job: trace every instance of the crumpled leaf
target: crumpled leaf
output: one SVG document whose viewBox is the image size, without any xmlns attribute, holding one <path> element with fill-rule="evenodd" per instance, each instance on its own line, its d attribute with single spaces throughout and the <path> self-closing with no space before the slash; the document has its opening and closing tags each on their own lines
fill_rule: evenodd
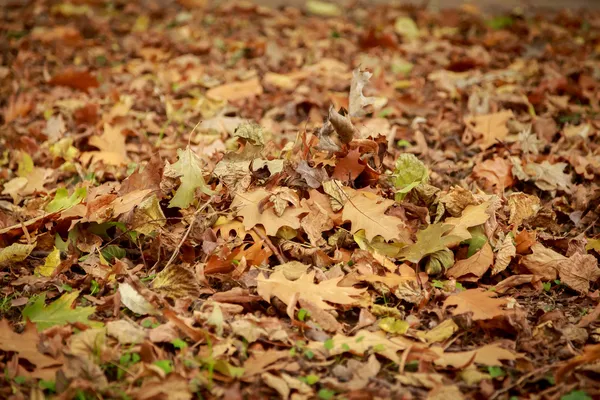
<svg viewBox="0 0 600 400">
<path fill-rule="evenodd" d="M 529 271 L 543 279 L 548 281 L 557 279 L 560 263 L 568 258 L 546 247 L 539 243 L 535 243 L 531 248 L 532 254 L 526 256 L 521 259 L 521 264 L 525 266 Z"/>
<path fill-rule="evenodd" d="M 363 117 L 366 113 L 364 108 L 375 103 L 378 98 L 372 97 L 365 97 L 363 94 L 364 87 L 372 76 L 372 73 L 366 71 L 362 71 L 358 68 L 352 71 L 353 72 L 350 90 L 349 101 L 349 115 L 352 117 Z"/>
<path fill-rule="evenodd" d="M 265 146 L 265 133 L 263 127 L 255 122 L 251 121 L 244 121 L 236 128 L 232 136 L 235 137 L 239 137 L 245 139 L 251 143 L 256 146 Z"/>
<path fill-rule="evenodd" d="M 403 153 L 397 158 L 393 175 L 393 184 L 398 191 L 396 193 L 396 201 L 401 201 L 412 189 L 421 184 L 429 182 L 429 170 L 414 154 L 408 153 Z"/>
<path fill-rule="evenodd" d="M 166 218 L 160 206 L 160 202 L 155 194 L 142 201 L 134 210 L 133 216 L 131 221 L 132 229 L 140 234 L 149 235 L 156 231 L 160 228 L 165 226 L 166 222 Z"/>
<path fill-rule="evenodd" d="M 120 344 L 137 344 L 141 343 L 146 339 L 147 335 L 146 331 L 138 325 L 128 320 L 122 319 L 121 320 L 109 321 L 106 325 L 106 331 L 107 335 L 114 337 L 118 340 Z"/>
<path fill-rule="evenodd" d="M 425 271 L 430 275 L 438 274 L 447 269 L 451 267 L 454 263 L 454 253 L 447 248 L 445 248 L 428 255 L 425 264 Z"/>
<path fill-rule="evenodd" d="M 534 182 L 536 186 L 543 190 L 548 191 L 563 190 L 561 191 L 569 192 L 571 187 L 571 175 L 563 172 L 568 164 L 563 162 L 552 164 L 545 160 L 540 164 L 529 162 L 523 168 L 524 172 L 528 174 L 530 178 Z"/>
<path fill-rule="evenodd" d="M 165 168 L 165 174 L 169 174 L 170 177 L 180 177 L 181 183 L 174 196 L 169 203 L 169 207 L 187 208 L 194 201 L 195 189 L 200 188 L 202 192 L 209 195 L 213 194 L 212 190 L 205 183 L 202 171 L 200 158 L 187 145 L 186 150 L 178 149 L 178 161 L 172 165 L 167 164 Z M 168 170 L 174 172 L 173 176 L 166 171 Z"/>
<path fill-rule="evenodd" d="M 37 267 L 35 272 L 43 276 L 48 277 L 53 276 L 54 272 L 61 262 L 60 251 L 56 246 L 51 253 L 47 256 L 45 260 L 44 265 Z"/>
<path fill-rule="evenodd" d="M 33 250 L 36 246 L 36 243 L 30 244 L 26 244 L 15 243 L 0 250 L 0 266 L 4 266 L 13 263 L 19 262 L 25 260 Z"/>
<path fill-rule="evenodd" d="M 600 270 L 598 267 L 598 261 L 593 255 L 576 253 L 567 259 L 562 260 L 557 263 L 561 281 L 572 289 L 584 294 L 588 293 L 591 283 L 595 283 L 600 277 Z"/>
<path fill-rule="evenodd" d="M 257 289 L 259 295 L 264 299 L 269 302 L 273 296 L 277 297 L 283 302 L 288 305 L 288 310 L 290 310 L 290 304 L 299 299 L 304 299 L 310 301 L 319 307 L 324 310 L 333 309 L 326 301 L 337 304 L 351 305 L 358 301 L 351 296 L 358 296 L 367 289 L 358 289 L 351 287 L 336 286 L 343 277 L 322 281 L 318 284 L 314 284 L 315 271 L 302 275 L 299 279 L 292 281 L 286 279 L 282 271 L 276 271 L 266 278 L 261 272 L 257 279 L 258 284 Z M 293 311 L 287 314 L 293 319 Z"/>
<path fill-rule="evenodd" d="M 496 293 L 477 288 L 463 291 L 457 294 L 453 294 L 446 299 L 444 303 L 444 309 L 450 306 L 458 306 L 451 311 L 452 315 L 457 315 L 469 312 L 472 312 L 472 320 L 485 320 L 500 316 L 506 315 L 507 311 L 500 307 L 507 304 L 507 300 L 502 298 L 496 298 Z"/>
<path fill-rule="evenodd" d="M 516 255 L 516 248 L 514 244 L 512 235 L 509 234 L 505 236 L 496 255 L 496 260 L 494 266 L 492 270 L 492 276 L 497 274 L 503 271 L 507 268 L 511 261 Z"/>
<path fill-rule="evenodd" d="M 379 321 L 378 327 L 384 331 L 393 334 L 400 334 L 398 335 L 405 334 L 408 330 L 409 326 L 410 326 L 408 322 L 391 317 L 386 317 Z"/>
<path fill-rule="evenodd" d="M 508 203 L 510 214 L 509 223 L 519 227 L 522 223 L 522 222 L 536 215 L 539 210 L 541 209 L 540 198 L 534 195 L 530 195 L 520 192 L 515 193 L 511 193 L 508 197 Z"/>
<path fill-rule="evenodd" d="M 151 304 L 141 295 L 128 283 L 125 282 L 120 284 L 118 289 L 121 299 L 122 304 L 132 311 L 136 313 L 141 315 L 145 315 L 150 314 L 150 315 L 157 314 L 157 311 L 152 304 Z"/>
<path fill-rule="evenodd" d="M 403 221 L 396 217 L 387 215 L 384 212 L 395 203 L 391 200 L 388 200 L 368 192 L 354 191 L 347 190 L 349 198 L 344 207 L 342 215 L 343 219 L 351 222 L 351 234 L 364 229 L 367 240 L 372 241 L 375 236 L 380 235 L 386 240 L 397 240 L 404 243 L 411 243 L 409 231 L 404 226 Z"/>
<path fill-rule="evenodd" d="M 50 213 L 68 209 L 82 202 L 86 198 L 87 194 L 87 189 L 84 187 L 80 187 L 75 190 L 70 197 L 66 188 L 58 188 L 55 194 L 54 199 L 47 204 L 45 210 Z"/>
<path fill-rule="evenodd" d="M 430 344 L 433 343 L 442 342 L 450 338 L 453 334 L 459 330 L 459 326 L 450 318 L 443 321 L 432 329 L 428 331 L 417 331 L 416 335 Z"/>
<path fill-rule="evenodd" d="M 53 326 L 77 322 L 92 326 L 100 324 L 99 322 L 89 321 L 88 317 L 94 313 L 96 308 L 92 306 L 86 307 L 77 307 L 73 308 L 73 304 L 79 295 L 80 291 L 73 291 L 69 293 L 65 293 L 59 298 L 47 305 L 45 303 L 46 294 L 42 293 L 31 303 L 24 308 L 22 312 L 23 320 L 28 320 L 34 322 L 39 332 Z"/>
</svg>

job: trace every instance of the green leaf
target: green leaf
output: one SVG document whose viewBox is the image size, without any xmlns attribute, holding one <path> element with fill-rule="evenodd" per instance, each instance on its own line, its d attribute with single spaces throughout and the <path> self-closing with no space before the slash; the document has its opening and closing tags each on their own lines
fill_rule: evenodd
<svg viewBox="0 0 600 400">
<path fill-rule="evenodd" d="M 335 392 L 331 390 L 327 389 L 320 389 L 318 393 L 318 397 L 323 400 L 329 400 L 331 399 L 335 396 Z"/>
<path fill-rule="evenodd" d="M 125 257 L 126 255 L 126 251 L 120 247 L 116 245 L 109 245 L 102 249 L 101 252 L 102 256 L 106 259 L 107 262 L 112 262 L 115 258 L 120 259 Z"/>
<path fill-rule="evenodd" d="M 201 167 L 201 159 L 188 147 L 184 150 L 178 149 L 178 161 L 170 167 L 180 176 L 181 183 L 174 196 L 169 203 L 169 207 L 187 208 L 193 201 L 196 188 L 200 188 L 202 192 L 209 195 L 213 193 L 205 183 Z"/>
<path fill-rule="evenodd" d="M 562 400 L 592 400 L 592 399 L 587 393 L 583 391 L 577 390 L 578 391 L 573 391 L 565 395 L 560 398 Z"/>
<path fill-rule="evenodd" d="M 409 17 L 405 16 L 401 16 L 396 19 L 394 26 L 394 30 L 400 35 L 406 39 L 412 40 L 418 38 L 420 35 L 419 29 L 417 25 L 414 20 Z"/>
<path fill-rule="evenodd" d="M 486 25 L 495 30 L 498 30 L 506 28 L 511 26 L 514 24 L 514 20 L 512 17 L 508 16 L 497 16 L 486 21 Z"/>
<path fill-rule="evenodd" d="M 95 307 L 80 307 L 72 308 L 72 305 L 79 295 L 80 291 L 72 291 L 74 292 L 64 294 L 58 299 L 48 305 L 45 305 L 46 294 L 44 293 L 37 297 L 34 302 L 27 305 L 24 309 L 22 313 L 24 321 L 29 320 L 37 325 L 38 332 L 53 326 L 76 322 L 94 326 L 99 324 L 88 320 L 89 316 L 95 312 Z"/>
<path fill-rule="evenodd" d="M 66 188 L 61 188 L 57 189 L 55 196 L 53 200 L 47 204 L 45 210 L 50 213 L 56 212 L 68 209 L 82 202 L 86 198 L 87 194 L 87 190 L 84 186 L 76 189 L 70 197 Z"/>
<path fill-rule="evenodd" d="M 304 377 L 299 377 L 298 379 L 305 383 L 309 385 L 313 385 L 317 383 L 320 379 L 319 376 L 312 374 L 311 374 Z"/>
<path fill-rule="evenodd" d="M 305 318 L 310 315 L 309 314 L 308 310 L 302 308 L 298 311 L 298 315 L 297 316 L 299 321 L 305 321 Z"/>
<path fill-rule="evenodd" d="M 429 254 L 425 263 L 425 270 L 429 275 L 433 275 L 438 274 L 452 266 L 454 263 L 454 253 L 450 250 L 446 248 L 436 251 L 435 253 Z"/>
<path fill-rule="evenodd" d="M 450 235 L 446 235 L 449 231 L 453 229 L 452 225 L 439 223 L 429 225 L 426 229 L 417 232 L 416 236 L 417 240 L 414 244 L 404 247 L 399 254 L 400 258 L 417 264 L 421 259 L 430 254 L 432 254 L 447 248 L 446 243 L 454 241 L 457 237 Z"/>
<path fill-rule="evenodd" d="M 334 343 L 333 339 L 329 338 L 324 343 L 324 345 L 325 349 L 329 350 L 333 349 L 334 345 Z"/>
<path fill-rule="evenodd" d="M 46 257 L 44 265 L 36 267 L 35 272 L 40 275 L 47 277 L 52 276 L 54 272 L 61 262 L 60 254 L 60 250 L 55 247 L 53 251 Z"/>
<path fill-rule="evenodd" d="M 506 376 L 506 373 L 502 367 L 498 366 L 488 366 L 488 371 L 489 375 L 493 378 L 497 378 Z"/>
<path fill-rule="evenodd" d="M 544 291 L 549 292 L 551 289 L 551 282 L 544 282 L 542 283 L 543 289 Z"/>
<path fill-rule="evenodd" d="M 152 363 L 162 369 L 165 373 L 166 374 L 168 374 L 173 371 L 173 365 L 171 361 L 169 360 L 158 360 Z"/>
<path fill-rule="evenodd" d="M 405 153 L 400 155 L 396 161 L 395 169 L 393 173 L 393 183 L 397 190 L 396 198 L 397 202 L 401 200 L 413 189 L 420 184 L 429 182 L 429 171 L 425 165 L 414 155 L 409 153 Z"/>
<path fill-rule="evenodd" d="M 489 240 L 485 234 L 483 226 L 475 226 L 477 227 L 470 228 L 469 231 L 472 237 L 469 241 L 469 246 L 468 250 L 467 257 L 468 258 L 478 252 L 485 244 Z"/>
<path fill-rule="evenodd" d="M 11 245 L 0 250 L 0 267 L 8 264 L 22 261 L 26 259 L 36 246 L 36 243 L 30 244 L 25 244 L 15 243 Z"/>
<path fill-rule="evenodd" d="M 186 348 L 188 346 L 186 342 L 183 340 L 179 338 L 177 338 L 171 341 L 171 342 L 175 348 L 180 349 Z"/>
</svg>

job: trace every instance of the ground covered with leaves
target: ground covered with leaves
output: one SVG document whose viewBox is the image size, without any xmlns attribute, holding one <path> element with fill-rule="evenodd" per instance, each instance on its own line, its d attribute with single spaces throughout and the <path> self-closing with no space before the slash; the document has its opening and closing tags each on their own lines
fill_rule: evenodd
<svg viewBox="0 0 600 400">
<path fill-rule="evenodd" d="M 269 9 L 235 2 L 209 11 L 201 1 L 185 0 L 167 7 L 119 1 L 40 2 L 3 7 L 0 48 L 0 367 L 0 398 L 121 399 L 261 398 L 306 399 L 461 399 L 589 399 L 600 396 L 599 254 L 600 250 L 600 14 L 522 11 L 491 17 L 470 6 L 455 10 L 355 6 L 350 9 L 310 0 L 304 9 Z"/>
</svg>

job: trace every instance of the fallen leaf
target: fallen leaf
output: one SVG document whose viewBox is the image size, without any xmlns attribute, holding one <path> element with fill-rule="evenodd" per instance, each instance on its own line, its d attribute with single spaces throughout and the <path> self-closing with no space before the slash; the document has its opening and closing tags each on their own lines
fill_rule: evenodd
<svg viewBox="0 0 600 400">
<path fill-rule="evenodd" d="M 87 325 L 100 324 L 88 320 L 89 316 L 95 312 L 96 308 L 92 306 L 88 307 L 77 307 L 73 308 L 73 304 L 79 295 L 80 291 L 73 291 L 69 293 L 65 293 L 59 298 L 48 305 L 45 304 L 46 293 L 42 293 L 34 301 L 24 308 L 22 313 L 24 321 L 30 321 L 34 323 L 39 332 L 53 326 L 77 322 Z"/>
<path fill-rule="evenodd" d="M 151 286 L 155 291 L 167 296 L 174 298 L 180 298 L 184 297 L 197 298 L 200 293 L 200 286 L 194 271 L 189 267 L 178 264 L 171 264 L 158 273 L 151 283 Z"/>
<path fill-rule="evenodd" d="M 557 266 L 561 281 L 563 283 L 572 289 L 584 294 L 588 293 L 591 284 L 595 283 L 600 277 L 600 270 L 598 267 L 598 261 L 593 255 L 576 253 L 567 259 L 564 259 L 557 262 Z"/>
<path fill-rule="evenodd" d="M 76 189 L 70 197 L 66 188 L 58 188 L 53 199 L 46 206 L 45 210 L 50 213 L 56 212 L 68 209 L 82 202 L 86 198 L 87 194 L 87 190 L 84 186 Z"/>
<path fill-rule="evenodd" d="M 0 249 L 0 266 L 4 266 L 13 263 L 19 262 L 25 260 L 33 250 L 36 246 L 36 243 L 30 244 L 26 244 L 14 243 L 11 245 Z"/>
<path fill-rule="evenodd" d="M 141 343 L 146 339 L 147 335 L 145 330 L 136 324 L 128 320 L 116 320 L 107 322 L 106 327 L 106 334 L 117 339 L 120 344 L 137 344 Z"/>
<path fill-rule="evenodd" d="M 361 117 L 366 114 L 365 107 L 373 104 L 377 99 L 373 97 L 365 97 L 363 94 L 363 90 L 368 81 L 372 77 L 372 73 L 366 71 L 362 71 L 358 68 L 353 70 L 349 98 L 349 115 L 352 117 Z"/>
<path fill-rule="evenodd" d="M 304 299 L 310 301 L 323 310 L 335 308 L 325 302 L 326 301 L 337 304 L 347 305 L 356 304 L 357 300 L 351 296 L 358 296 L 367 289 L 356 289 L 352 287 L 342 287 L 337 285 L 343 277 L 322 281 L 318 284 L 314 284 L 315 271 L 303 275 L 298 279 L 294 281 L 287 280 L 282 271 L 276 271 L 266 278 L 261 272 L 257 278 L 258 285 L 257 288 L 258 294 L 265 300 L 270 302 L 272 296 L 276 296 L 284 303 L 289 306 L 288 311 L 292 307 L 291 303 L 300 299 Z M 288 314 L 293 320 L 293 312 Z"/>
<path fill-rule="evenodd" d="M 478 145 L 482 151 L 492 146 L 498 142 L 496 141 L 503 141 L 508 136 L 509 131 L 506 125 L 509 119 L 514 117 L 512 110 L 506 110 L 490 114 L 477 116 L 473 116 L 465 118 L 465 122 L 474 132 L 479 138 Z"/>
<path fill-rule="evenodd" d="M 351 221 L 351 233 L 355 233 L 364 228 L 367 240 L 372 241 L 374 237 L 380 235 L 386 240 L 397 240 L 404 243 L 411 243 L 410 235 L 403 222 L 399 218 L 385 214 L 385 211 L 395 203 L 391 200 L 387 200 L 368 192 L 350 191 L 348 200 L 343 209 L 342 218 L 347 221 Z"/>
<path fill-rule="evenodd" d="M 469 228 L 484 224 L 490 217 L 487 211 L 490 205 L 489 200 L 478 205 L 470 205 L 465 208 L 460 217 L 455 217 L 447 218 L 444 223 L 452 226 L 454 228 L 449 231 L 448 236 L 452 236 L 457 238 L 455 242 L 449 243 L 447 247 L 453 247 L 451 246 L 456 245 L 461 241 L 471 239 L 472 236 L 468 229 Z"/>
<path fill-rule="evenodd" d="M 509 223 L 519 227 L 522 223 L 522 222 L 536 215 L 541 207 L 540 200 L 537 196 L 525 194 L 521 192 L 511 193 L 508 197 L 508 203 L 510 214 Z"/>
<path fill-rule="evenodd" d="M 206 92 L 207 97 L 217 100 L 221 100 L 234 101 L 260 95 L 263 93 L 263 89 L 258 78 L 253 78 L 245 81 L 229 83 L 211 89 Z"/>
<path fill-rule="evenodd" d="M 552 164 L 545 160 L 540 164 L 529 162 L 522 168 L 529 176 L 536 186 L 545 191 L 550 191 L 561 190 L 567 192 L 571 190 L 571 175 L 563 172 L 567 165 L 567 163 L 561 162 Z"/>
<path fill-rule="evenodd" d="M 232 209 L 236 210 L 237 215 L 242 216 L 244 227 L 248 231 L 257 225 L 262 225 L 268 235 L 275 236 L 280 227 L 286 226 L 295 229 L 300 228 L 300 221 L 299 216 L 309 211 L 301 207 L 287 207 L 281 216 L 277 216 L 271 207 L 260 212 L 260 203 L 272 194 L 262 188 L 253 191 L 244 193 L 238 193 L 235 197 L 231 205 Z"/>
<path fill-rule="evenodd" d="M 502 347 L 498 344 L 489 344 L 473 350 L 458 352 L 444 352 L 440 347 L 433 347 L 432 350 L 439 354 L 438 358 L 434 360 L 434 364 L 444 367 L 450 367 L 457 368 L 466 367 L 471 361 L 477 364 L 488 366 L 502 366 L 502 361 L 514 361 L 518 358 L 522 357 L 522 354 L 513 352 Z"/>
<path fill-rule="evenodd" d="M 99 151 L 87 152 L 82 154 L 82 160 L 86 163 L 90 160 L 96 161 L 100 160 L 106 164 L 118 166 L 129 162 L 129 158 L 127 154 L 125 136 L 121 133 L 122 129 L 120 125 L 113 126 L 105 122 L 102 135 L 98 136 L 92 136 L 89 140 L 89 144 L 101 150 Z"/>
<path fill-rule="evenodd" d="M 509 188 L 515 183 L 512 174 L 512 164 L 503 158 L 495 157 L 493 159 L 489 159 L 481 163 L 478 163 L 474 166 L 473 171 L 474 176 L 484 180 L 483 188 L 488 189 L 492 189 L 496 193 L 503 193 L 506 188 Z"/>
<path fill-rule="evenodd" d="M 44 262 L 44 265 L 35 268 L 37 269 L 34 271 L 42 276 L 49 277 L 53 275 L 56 269 L 61 263 L 60 251 L 55 247 L 51 253 L 47 256 Z"/>
<path fill-rule="evenodd" d="M 328 2 L 319 0 L 307 0 L 305 6 L 307 11 L 312 14 L 318 15 L 324 17 L 335 17 L 341 15 L 342 11 L 339 6 L 333 3 Z"/>
<path fill-rule="evenodd" d="M 401 259 L 416 263 L 417 263 L 426 256 L 445 249 L 447 248 L 447 243 L 453 243 L 462 241 L 459 237 L 447 234 L 453 229 L 453 225 L 438 223 L 436 224 L 430 224 L 423 230 L 418 231 L 416 235 L 416 242 L 401 249 L 399 256 Z"/>
<path fill-rule="evenodd" d="M 360 153 L 358 147 L 348 152 L 347 156 L 339 160 L 336 165 L 332 177 L 335 179 L 346 182 L 347 181 L 353 181 L 363 172 L 367 165 L 361 164 L 360 157 Z"/>
<path fill-rule="evenodd" d="M 415 335 L 430 344 L 439 342 L 443 342 L 450 338 L 453 334 L 459 330 L 458 325 L 451 319 L 446 319 L 432 329 L 428 331 L 417 331 Z"/>
<path fill-rule="evenodd" d="M 167 166 L 164 173 L 173 178 L 178 177 L 180 178 L 181 183 L 175 194 L 169 203 L 169 207 L 176 207 L 184 209 L 188 207 L 195 200 L 195 191 L 199 188 L 204 193 L 209 195 L 214 194 L 205 183 L 201 166 L 201 161 L 197 154 L 193 152 L 188 145 L 185 150 L 177 149 L 178 160 L 175 164 L 171 165 L 167 162 Z"/>
<path fill-rule="evenodd" d="M 69 67 L 63 71 L 54 75 L 48 83 L 52 85 L 66 86 L 75 89 L 86 92 L 88 92 L 90 88 L 94 88 L 99 87 L 99 81 L 88 71 L 74 69 L 76 68 Z"/>
<path fill-rule="evenodd" d="M 535 243 L 531 248 L 532 254 L 526 256 L 521 259 L 521 264 L 527 268 L 530 272 L 544 280 L 548 281 L 555 280 L 557 277 L 561 262 L 566 260 L 568 258 L 546 247 L 539 243 Z"/>
<path fill-rule="evenodd" d="M 500 307 L 507 304 L 507 299 L 496 298 L 496 293 L 476 288 L 463 291 L 457 294 L 453 294 L 446 299 L 444 303 L 444 310 L 450 306 L 458 306 L 451 311 L 452 315 L 457 315 L 465 313 L 472 313 L 472 318 L 474 321 L 491 319 L 500 316 L 506 315 L 507 311 Z"/>
<path fill-rule="evenodd" d="M 158 313 L 152 304 L 151 304 L 141 295 L 128 283 L 120 283 L 118 290 L 120 295 L 121 301 L 126 307 L 135 313 L 142 315 L 153 315 Z"/>
<path fill-rule="evenodd" d="M 516 255 L 516 248 L 513 242 L 512 235 L 506 235 L 496 255 L 496 260 L 494 266 L 492 270 L 492 275 L 496 275 L 503 271 L 507 268 L 511 261 Z"/>
<path fill-rule="evenodd" d="M 484 275 L 492 264 L 494 258 L 492 248 L 487 241 L 480 250 L 469 258 L 457 261 L 451 268 L 446 271 L 446 276 L 453 278 L 458 279 L 467 275 L 473 275 L 478 278 Z"/>
</svg>

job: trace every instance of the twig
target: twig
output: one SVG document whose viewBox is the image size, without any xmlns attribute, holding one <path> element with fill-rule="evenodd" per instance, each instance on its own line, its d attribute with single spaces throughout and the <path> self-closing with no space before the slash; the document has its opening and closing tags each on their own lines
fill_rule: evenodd
<svg viewBox="0 0 600 400">
<path fill-rule="evenodd" d="M 183 244 L 189 235 L 196 219 L 197 215 L 207 207 L 212 201 L 214 197 L 213 195 L 202 207 L 200 207 L 193 213 L 192 220 L 185 233 L 175 249 L 172 255 L 166 264 L 164 268 L 165 269 L 174 261 L 178 254 Z"/>
<path fill-rule="evenodd" d="M 259 230 L 256 228 L 252 228 L 253 231 L 263 240 L 264 240 L 267 245 L 275 255 L 280 263 L 283 264 L 287 263 L 286 259 L 276 246 L 272 243 L 268 236 L 264 234 Z"/>
</svg>

